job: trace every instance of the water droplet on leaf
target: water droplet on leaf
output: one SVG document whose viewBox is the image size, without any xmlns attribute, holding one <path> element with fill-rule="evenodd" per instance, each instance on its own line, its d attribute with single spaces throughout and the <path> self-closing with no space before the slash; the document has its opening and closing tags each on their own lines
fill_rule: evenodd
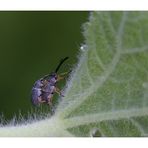
<svg viewBox="0 0 148 148">
<path fill-rule="evenodd" d="M 86 45 L 84 43 L 82 46 L 81 44 L 80 50 L 84 52 L 86 49 Z"/>
</svg>

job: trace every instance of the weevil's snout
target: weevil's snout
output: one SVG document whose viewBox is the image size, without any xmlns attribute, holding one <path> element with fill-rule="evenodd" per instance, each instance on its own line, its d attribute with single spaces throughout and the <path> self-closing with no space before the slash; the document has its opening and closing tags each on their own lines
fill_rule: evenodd
<svg viewBox="0 0 148 148">
<path fill-rule="evenodd" d="M 55 73 L 51 73 L 51 75 L 49 76 L 56 78 L 57 80 L 58 75 Z"/>
<path fill-rule="evenodd" d="M 56 80 L 58 79 L 58 75 L 57 74 L 54 76 Z"/>
</svg>

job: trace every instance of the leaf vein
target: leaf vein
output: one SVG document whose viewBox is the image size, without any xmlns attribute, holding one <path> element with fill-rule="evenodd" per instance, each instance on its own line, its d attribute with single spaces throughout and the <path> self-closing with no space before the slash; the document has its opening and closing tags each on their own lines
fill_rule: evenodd
<svg viewBox="0 0 148 148">
<path fill-rule="evenodd" d="M 112 112 L 108 111 L 108 112 L 92 114 L 89 114 L 81 116 L 73 117 L 66 119 L 63 120 L 65 127 L 66 128 L 70 128 L 78 126 L 92 123 L 105 121 L 112 120 L 128 119 L 133 117 L 146 116 L 148 115 L 148 109 L 147 107 L 145 108 L 135 109 L 123 110 L 119 110 Z"/>
</svg>

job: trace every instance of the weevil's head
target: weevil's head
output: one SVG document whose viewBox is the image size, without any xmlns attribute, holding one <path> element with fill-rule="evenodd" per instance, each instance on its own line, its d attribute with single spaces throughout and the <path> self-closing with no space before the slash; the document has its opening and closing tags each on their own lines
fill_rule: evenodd
<svg viewBox="0 0 148 148">
<path fill-rule="evenodd" d="M 50 74 L 48 79 L 47 80 L 49 83 L 54 85 L 57 81 L 58 75 L 57 74 L 53 72 L 53 73 Z"/>
<path fill-rule="evenodd" d="M 58 76 L 57 73 L 53 72 L 50 74 L 50 78 L 55 78 L 56 80 Z"/>
<path fill-rule="evenodd" d="M 53 78 L 57 79 L 58 77 L 57 73 L 53 72 L 49 74 L 44 76 L 44 77 L 39 80 L 45 81 L 43 80 L 45 80 L 49 81 L 52 77 Z"/>
</svg>

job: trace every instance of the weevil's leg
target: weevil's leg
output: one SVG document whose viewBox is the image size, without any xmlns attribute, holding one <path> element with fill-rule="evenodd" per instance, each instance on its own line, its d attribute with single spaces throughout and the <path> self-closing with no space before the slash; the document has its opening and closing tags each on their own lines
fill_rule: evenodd
<svg viewBox="0 0 148 148">
<path fill-rule="evenodd" d="M 54 91 L 59 94 L 59 96 L 65 97 L 64 96 L 61 92 L 59 88 L 58 89 L 56 86 Z"/>
<path fill-rule="evenodd" d="M 58 75 L 63 76 L 64 76 L 68 74 L 70 72 L 65 72 Z"/>
<path fill-rule="evenodd" d="M 46 103 L 50 106 L 52 106 L 52 103 L 49 101 Z"/>
<path fill-rule="evenodd" d="M 55 90 L 54 91 L 60 95 L 61 95 L 60 89 L 56 87 L 55 86 Z"/>
<path fill-rule="evenodd" d="M 65 79 L 66 75 L 70 73 L 72 71 L 68 72 L 65 72 L 58 75 L 57 81 L 61 81 L 59 80 Z"/>
<path fill-rule="evenodd" d="M 64 77 L 70 73 L 71 73 L 71 69 L 70 71 L 59 74 L 59 76 L 60 76 Z"/>
<path fill-rule="evenodd" d="M 49 94 L 47 98 L 47 104 L 51 106 L 52 106 L 52 102 L 53 94 Z"/>
<path fill-rule="evenodd" d="M 59 81 L 65 78 L 59 75 L 57 77 L 57 81 Z"/>
<path fill-rule="evenodd" d="M 41 88 L 42 91 L 45 91 L 45 87 L 47 86 L 48 82 L 47 80 L 44 80 L 42 81 L 43 85 Z"/>
<path fill-rule="evenodd" d="M 41 103 L 47 102 L 40 97 L 42 96 L 38 97 L 38 101 Z"/>
</svg>

